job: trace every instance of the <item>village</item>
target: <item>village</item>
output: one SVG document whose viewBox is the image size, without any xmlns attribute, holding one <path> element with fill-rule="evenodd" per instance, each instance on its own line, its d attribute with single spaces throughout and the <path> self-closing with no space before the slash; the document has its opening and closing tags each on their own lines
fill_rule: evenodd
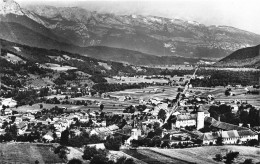
<svg viewBox="0 0 260 164">
<path fill-rule="evenodd" d="M 238 145 L 255 146 L 259 145 L 259 137 L 260 127 L 256 126 L 260 121 L 260 117 L 259 106 L 254 106 L 245 101 L 231 98 L 235 95 L 229 90 L 222 87 L 221 91 L 227 96 L 232 96 L 226 101 L 220 101 L 212 94 L 215 90 L 211 88 L 192 87 L 189 81 L 193 78 L 204 78 L 195 74 L 196 70 L 193 75 L 188 75 L 174 79 L 174 83 L 170 82 L 166 83 L 163 80 L 161 84 L 153 82 L 153 85 L 143 89 L 131 89 L 123 91 L 103 93 L 91 93 L 90 87 L 77 88 L 77 86 L 68 87 L 65 89 L 57 89 L 50 86 L 43 88 L 34 88 L 39 94 L 45 90 L 46 94 L 42 97 L 40 102 L 27 105 L 18 106 L 18 102 L 11 98 L 1 99 L 0 134 L 0 142 L 59 143 L 64 142 L 64 135 L 67 137 L 66 142 L 67 145 L 84 149 L 85 144 L 105 149 L 104 143 L 106 139 L 112 136 L 120 136 L 121 140 L 120 149 L 127 154 L 132 154 L 128 152 L 143 147 L 155 147 L 173 149 L 207 146 L 222 145 Z M 247 122 L 243 122 L 243 112 L 251 113 L 256 112 L 253 124 Z M 86 142 L 75 141 L 86 135 L 91 139 Z M 229 115 L 238 115 L 240 122 L 227 117 Z M 232 90 L 237 91 L 241 94 L 241 86 L 234 86 Z M 249 91 L 250 87 L 246 87 L 243 92 L 245 94 Z M 21 89 L 20 92 L 22 92 L 27 89 Z M 121 77 L 120 80 L 125 79 Z"/>
</svg>

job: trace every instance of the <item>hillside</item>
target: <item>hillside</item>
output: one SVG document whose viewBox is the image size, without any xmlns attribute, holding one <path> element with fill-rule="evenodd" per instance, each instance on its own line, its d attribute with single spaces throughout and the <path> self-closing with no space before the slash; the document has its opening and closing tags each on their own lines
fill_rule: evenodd
<svg viewBox="0 0 260 164">
<path fill-rule="evenodd" d="M 63 74 L 63 78 L 68 81 L 73 80 L 82 79 L 87 80 L 87 83 L 91 83 L 93 81 L 92 76 L 97 77 L 95 81 L 99 80 L 103 80 L 102 77 L 106 76 L 123 75 L 146 74 L 155 74 L 160 72 L 160 69 L 156 69 L 144 67 L 138 67 L 138 70 L 136 66 L 132 65 L 109 61 L 105 61 L 93 58 L 58 50 L 51 50 L 40 48 L 32 47 L 15 43 L 0 39 L 0 47 L 1 51 L 0 60 L 0 72 L 2 76 L 2 85 L 4 88 L 11 87 L 19 87 L 33 84 L 37 81 L 40 81 L 37 83 L 44 85 L 50 85 L 54 84 L 57 79 Z M 66 76 L 61 72 L 66 72 Z M 77 76 L 74 76 L 76 72 Z"/>
<path fill-rule="evenodd" d="M 230 67 L 245 67 L 256 68 L 260 68 L 260 45 L 257 46 L 240 49 L 234 52 L 228 56 L 222 59 L 214 65 L 217 65 L 215 66 Z"/>
</svg>

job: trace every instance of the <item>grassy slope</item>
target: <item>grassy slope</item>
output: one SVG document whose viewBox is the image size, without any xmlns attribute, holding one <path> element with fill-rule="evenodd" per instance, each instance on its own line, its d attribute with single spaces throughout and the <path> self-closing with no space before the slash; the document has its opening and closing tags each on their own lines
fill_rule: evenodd
<svg viewBox="0 0 260 164">
<path fill-rule="evenodd" d="M 260 152 L 259 148 L 243 146 L 234 146 L 227 145 L 223 146 L 215 146 L 199 147 L 195 148 L 175 149 L 160 149 L 152 148 L 154 151 L 168 155 L 182 159 L 183 159 L 187 160 L 191 162 L 202 163 L 224 163 L 224 161 L 222 162 L 217 162 L 213 160 L 216 154 L 220 154 L 224 155 L 230 150 L 239 152 L 239 156 L 236 160 L 235 158 L 235 163 L 240 163 L 244 162 L 244 160 L 249 158 L 253 160 L 254 164 L 256 162 L 260 162 Z"/>
<path fill-rule="evenodd" d="M 63 162 L 57 155 L 53 153 L 52 148 L 54 147 L 47 145 L 40 145 L 24 143 L 22 144 L 9 143 L 5 144 L 1 143 L 0 146 L 0 155 L 1 153 L 0 162 L 3 163 L 12 163 L 16 162 L 23 163 L 33 163 L 37 160 L 41 163 L 61 163 Z"/>
<path fill-rule="evenodd" d="M 219 66 L 225 66 L 248 67 L 260 67 L 260 45 L 257 46 L 253 47 L 249 47 L 241 49 L 238 50 L 234 52 L 228 56 L 222 59 L 214 65 Z"/>
</svg>

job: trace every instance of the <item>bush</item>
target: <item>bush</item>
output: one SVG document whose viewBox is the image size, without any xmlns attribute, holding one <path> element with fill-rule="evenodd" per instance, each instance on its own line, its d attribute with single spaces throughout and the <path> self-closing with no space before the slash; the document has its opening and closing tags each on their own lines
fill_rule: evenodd
<svg viewBox="0 0 260 164">
<path fill-rule="evenodd" d="M 259 140 L 253 139 L 251 140 L 249 140 L 248 143 L 249 146 L 255 146 L 259 144 L 258 141 Z"/>
<path fill-rule="evenodd" d="M 223 138 L 222 137 L 218 137 L 216 143 L 216 144 L 221 146 L 222 144 L 223 146 Z"/>
<path fill-rule="evenodd" d="M 109 159 L 107 157 L 100 154 L 96 154 L 96 156 L 95 154 L 93 158 L 90 163 L 91 164 L 107 164 Z"/>
<path fill-rule="evenodd" d="M 236 152 L 230 151 L 230 152 L 226 154 L 226 163 L 232 163 L 234 159 L 238 157 L 239 153 L 240 152 Z"/>
<path fill-rule="evenodd" d="M 120 136 L 108 136 L 105 143 L 104 144 L 106 148 L 106 149 L 111 150 L 119 151 L 121 144 L 122 141 L 122 137 Z"/>
<path fill-rule="evenodd" d="M 253 164 L 253 163 L 252 159 L 245 159 L 244 163 L 242 164 Z"/>
<path fill-rule="evenodd" d="M 124 156 L 122 156 L 118 158 L 115 164 L 134 164 L 134 160 L 132 158 L 128 158 Z"/>
<path fill-rule="evenodd" d="M 223 160 L 223 156 L 220 154 L 216 154 L 215 156 L 215 160 L 218 161 L 222 161 Z"/>
<path fill-rule="evenodd" d="M 98 155 L 106 156 L 106 152 L 105 150 L 97 149 L 95 148 L 97 147 L 92 147 L 86 146 L 84 150 L 84 154 L 83 154 L 82 158 L 86 160 L 91 160 L 94 156 L 100 154 Z"/>
<path fill-rule="evenodd" d="M 90 77 L 90 81 L 91 80 L 95 83 L 105 83 L 108 81 L 101 75 L 95 74 L 97 75 L 93 75 Z"/>
<path fill-rule="evenodd" d="M 70 164 L 82 164 L 82 161 L 79 159 L 74 158 L 72 159 L 67 163 Z"/>
</svg>

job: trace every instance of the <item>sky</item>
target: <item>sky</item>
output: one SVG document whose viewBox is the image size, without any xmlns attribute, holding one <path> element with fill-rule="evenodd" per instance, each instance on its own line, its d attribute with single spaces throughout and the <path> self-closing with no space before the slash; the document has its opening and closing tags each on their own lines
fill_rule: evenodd
<svg viewBox="0 0 260 164">
<path fill-rule="evenodd" d="M 22 6 L 30 5 L 39 4 L 49 5 L 59 7 L 70 7 L 75 6 L 87 9 L 88 10 L 102 12 L 106 12 L 118 14 L 130 14 L 151 15 L 164 17 L 171 18 L 177 18 L 185 20 L 195 21 L 207 25 L 224 25 L 231 26 L 255 33 L 260 34 L 260 0 L 112 0 L 67 0 L 14 0 Z"/>
</svg>

